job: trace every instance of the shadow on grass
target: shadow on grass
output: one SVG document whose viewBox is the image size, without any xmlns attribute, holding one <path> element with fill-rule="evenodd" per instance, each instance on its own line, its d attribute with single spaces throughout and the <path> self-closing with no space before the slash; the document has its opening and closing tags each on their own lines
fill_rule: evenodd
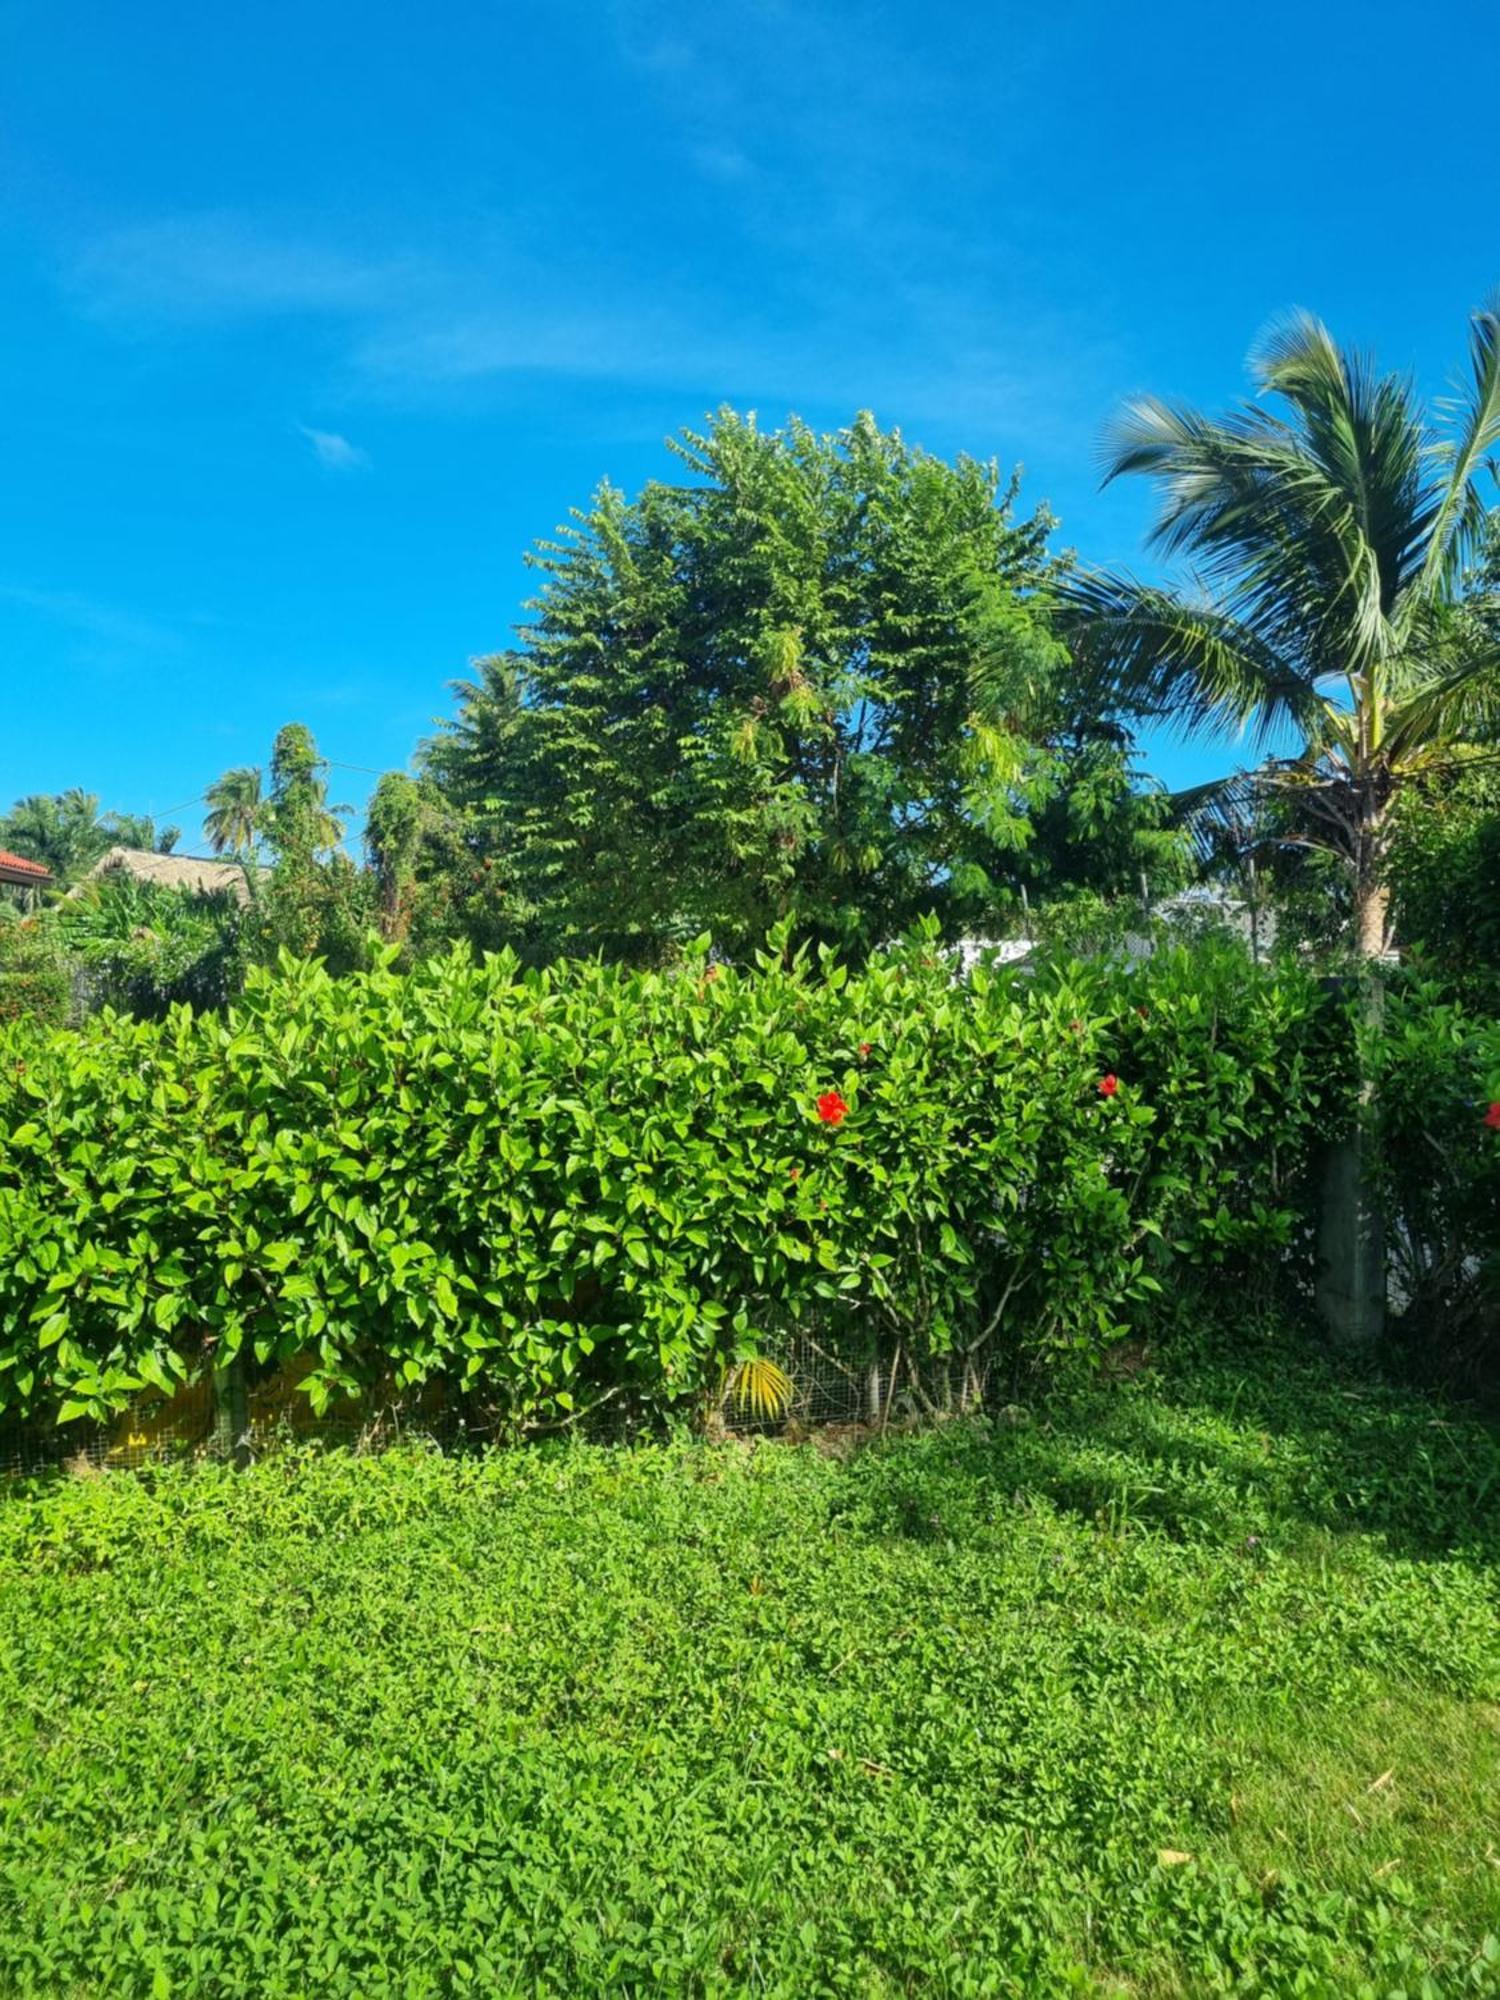
<svg viewBox="0 0 1500 2000">
<path fill-rule="evenodd" d="M 1353 1532 L 1378 1536 L 1392 1554 L 1424 1558 L 1457 1552 L 1500 1562 L 1500 1430 L 1470 1412 L 1335 1364 L 1306 1337 L 1282 1332 L 1247 1335 L 1231 1357 L 1165 1346 L 1159 1367 L 1129 1383 L 1094 1384 L 1053 1395 L 1007 1418 L 964 1421 L 863 1454 L 839 1511 L 871 1532 L 960 1541 L 992 1535 L 997 1503 L 1040 1500 L 1115 1533 L 1143 1528 L 1178 1540 L 1220 1542 L 1274 1534 L 1282 1543 Z"/>
</svg>

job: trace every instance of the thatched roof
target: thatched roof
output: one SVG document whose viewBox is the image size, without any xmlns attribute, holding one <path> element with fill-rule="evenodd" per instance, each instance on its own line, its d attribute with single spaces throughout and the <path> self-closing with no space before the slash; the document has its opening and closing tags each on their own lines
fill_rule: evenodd
<svg viewBox="0 0 1500 2000">
<path fill-rule="evenodd" d="M 242 864 L 215 858 L 184 856 L 118 846 L 109 849 L 83 878 L 87 880 L 119 871 L 139 880 L 199 893 L 230 892 L 241 905 L 248 902 L 250 892 Z"/>
</svg>

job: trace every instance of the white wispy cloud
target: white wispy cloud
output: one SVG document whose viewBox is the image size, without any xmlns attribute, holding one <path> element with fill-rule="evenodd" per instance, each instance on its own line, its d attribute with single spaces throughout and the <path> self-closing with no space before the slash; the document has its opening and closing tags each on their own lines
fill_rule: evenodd
<svg viewBox="0 0 1500 2000">
<path fill-rule="evenodd" d="M 738 146 L 716 143 L 710 140 L 695 144 L 690 149 L 690 158 L 703 174 L 712 179 L 723 182 L 738 182 L 752 177 L 757 171 L 753 158 Z"/>
<path fill-rule="evenodd" d="M 177 649 L 182 644 L 177 631 L 134 612 L 75 591 L 46 589 L 9 581 L 0 581 L 0 605 L 7 604 L 65 627 L 86 638 L 121 650 L 160 653 Z"/>
<path fill-rule="evenodd" d="M 298 425 L 299 434 L 305 439 L 319 463 L 327 469 L 337 472 L 349 472 L 367 468 L 370 463 L 368 454 L 341 434 L 322 430 L 305 425 Z"/>
<path fill-rule="evenodd" d="M 70 272 L 71 288 L 87 309 L 100 316 L 196 321 L 291 314 L 360 315 L 388 306 L 411 275 L 399 262 L 367 257 L 301 236 L 268 230 L 244 216 L 213 213 L 168 217 L 108 232 L 84 248 Z"/>
<path fill-rule="evenodd" d="M 85 311 L 146 329 L 298 316 L 318 324 L 321 356 L 337 355 L 336 395 L 405 405 L 484 393 L 538 375 L 679 392 L 689 418 L 720 399 L 753 400 L 769 414 L 873 407 L 882 420 L 964 431 L 977 450 L 1081 451 L 1117 392 L 1119 357 L 1090 274 L 1071 270 L 1053 238 L 1027 252 L 1025 192 L 1035 163 L 1005 151 L 1003 104 L 977 102 L 972 75 L 1003 71 L 1007 89 L 1021 88 L 1021 58 L 963 47 L 936 62 L 919 31 L 865 0 L 834 0 L 815 10 L 783 0 L 734 0 L 686 18 L 667 0 L 559 0 L 580 35 L 607 26 L 623 95 L 649 124 L 659 155 L 681 166 L 622 207 L 595 168 L 518 206 L 426 230 L 419 254 L 390 239 L 333 240 L 320 225 L 223 213 L 160 218 L 99 238 L 75 261 L 71 280 Z M 352 469 L 348 440 L 306 428 L 303 437 L 332 469 Z M 979 236 L 971 226 L 976 201 L 998 220 Z M 697 238 L 713 241 L 713 257 L 690 254 Z"/>
<path fill-rule="evenodd" d="M 95 248 L 77 269 L 92 311 L 148 327 L 166 322 L 189 329 L 274 316 L 314 318 L 334 331 L 340 370 L 329 385 L 345 401 L 411 407 L 542 376 L 678 392 L 688 420 L 720 401 L 752 402 L 776 420 L 792 408 L 814 416 L 872 407 L 881 421 L 940 427 L 981 451 L 1030 452 L 1081 454 L 1112 397 L 1115 357 L 1106 330 L 1033 303 L 1016 277 L 948 260 L 940 250 L 879 227 L 852 196 L 833 217 L 783 216 L 763 173 L 716 171 L 726 199 L 745 199 L 754 212 L 748 227 L 780 244 L 779 294 L 766 310 L 748 311 L 738 291 L 693 273 L 623 270 L 609 249 L 560 267 L 525 248 L 490 242 L 470 260 L 408 257 L 375 264 L 311 237 L 173 223 Z M 367 466 L 367 454 L 343 434 L 299 423 L 298 434 L 330 472 L 349 473 Z M 236 262 L 231 243 L 253 245 L 254 254 Z"/>
</svg>

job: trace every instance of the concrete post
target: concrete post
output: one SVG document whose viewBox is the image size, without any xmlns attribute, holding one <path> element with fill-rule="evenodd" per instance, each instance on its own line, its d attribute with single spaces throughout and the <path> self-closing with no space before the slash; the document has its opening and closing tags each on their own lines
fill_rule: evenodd
<svg viewBox="0 0 1500 2000">
<path fill-rule="evenodd" d="M 1356 1052 L 1361 1067 L 1354 1124 L 1346 1137 L 1327 1148 L 1321 1176 L 1316 1292 L 1317 1309 L 1336 1345 L 1349 1349 L 1369 1349 L 1383 1338 L 1387 1306 L 1385 1220 L 1378 1175 L 1373 1109 L 1374 1086 L 1364 1067 L 1365 1056 L 1362 1048 Z M 1384 994 L 1373 966 L 1360 978 L 1354 992 L 1359 1016 L 1350 1024 L 1356 1030 L 1379 1023 Z M 1347 980 L 1328 981 L 1334 993 L 1349 991 Z"/>
<path fill-rule="evenodd" d="M 1371 1135 L 1363 1123 L 1346 1139 L 1330 1147 L 1324 1161 L 1320 1197 L 1316 1301 L 1320 1316 L 1336 1344 L 1347 1349 L 1367 1349 L 1379 1342 L 1384 1332 L 1386 1305 L 1384 1218 L 1374 1180 Z"/>
<path fill-rule="evenodd" d="M 238 1353 L 213 1369 L 214 1417 L 214 1447 L 216 1455 L 242 1468 L 251 1461 L 248 1389 L 243 1354 Z"/>
</svg>

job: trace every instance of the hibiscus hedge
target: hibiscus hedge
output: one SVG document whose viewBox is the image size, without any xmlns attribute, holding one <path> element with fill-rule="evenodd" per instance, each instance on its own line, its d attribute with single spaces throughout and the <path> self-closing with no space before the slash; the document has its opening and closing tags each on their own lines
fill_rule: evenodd
<svg viewBox="0 0 1500 2000">
<path fill-rule="evenodd" d="M 828 959 L 766 957 L 749 973 L 718 968 L 704 952 L 672 971 L 635 973 L 583 962 L 540 971 L 455 955 L 402 975 L 385 962 L 338 981 L 306 963 L 257 976 L 229 1013 L 141 1023 L 104 1015 L 75 1031 L 0 1029 L 0 1411 L 46 1419 L 98 1418 L 240 1357 L 251 1370 L 295 1365 L 315 1406 L 379 1382 L 481 1394 L 520 1424 L 563 1420 L 608 1393 L 660 1408 L 700 1394 L 735 1360 L 800 1329 L 830 1343 L 899 1345 L 907 1360 L 959 1354 L 976 1374 L 1026 1349 L 1094 1348 L 1122 1334 L 1176 1264 L 1278 1255 L 1299 1237 L 1308 1153 L 1343 1102 L 1331 1051 L 1346 1038 L 1313 980 L 1202 946 L 1131 969 L 1102 965 L 960 975 L 929 938 L 853 972 Z"/>
</svg>

